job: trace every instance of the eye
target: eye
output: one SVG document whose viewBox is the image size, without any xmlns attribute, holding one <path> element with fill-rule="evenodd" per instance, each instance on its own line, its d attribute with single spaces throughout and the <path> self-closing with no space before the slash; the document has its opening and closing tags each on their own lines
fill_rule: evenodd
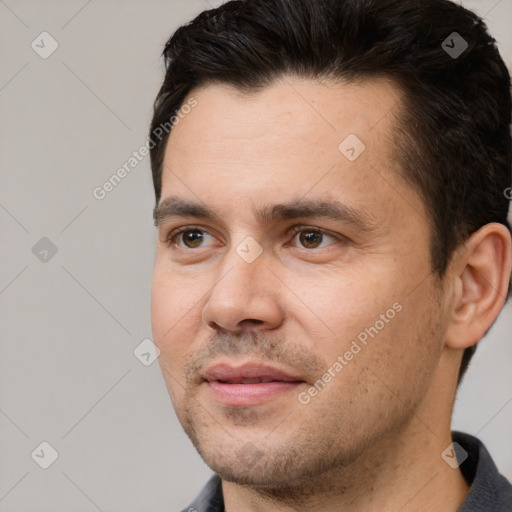
<svg viewBox="0 0 512 512">
<path fill-rule="evenodd" d="M 169 246 L 174 245 L 184 249 L 194 249 L 200 247 L 203 242 L 209 237 L 215 240 L 215 238 L 202 229 L 192 226 L 188 226 L 176 230 L 171 233 L 170 234 L 167 239 L 167 243 Z M 184 245 L 180 245 L 179 242 L 183 242 Z"/>
<path fill-rule="evenodd" d="M 193 226 L 188 226 L 172 231 L 167 238 L 167 246 L 173 246 L 183 249 L 196 249 L 206 246 L 204 242 L 210 238 L 214 241 L 217 239 L 201 228 Z M 343 241 L 341 236 L 337 237 L 326 232 L 322 229 L 304 226 L 295 226 L 290 232 L 294 239 L 298 238 L 300 245 L 306 249 L 317 249 L 329 246 Z"/>
<path fill-rule="evenodd" d="M 333 240 L 335 241 L 323 246 L 325 247 L 342 241 L 341 237 L 336 237 L 327 233 L 319 228 L 315 228 L 304 226 L 297 226 L 293 228 L 291 232 L 295 238 L 297 234 L 299 241 L 303 248 L 310 249 L 316 249 L 320 247 L 325 238 Z"/>
</svg>

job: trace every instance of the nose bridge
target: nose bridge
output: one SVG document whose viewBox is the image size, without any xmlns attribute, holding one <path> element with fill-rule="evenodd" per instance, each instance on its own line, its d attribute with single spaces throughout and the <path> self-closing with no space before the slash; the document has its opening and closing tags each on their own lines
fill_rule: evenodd
<svg viewBox="0 0 512 512">
<path fill-rule="evenodd" d="M 254 237 L 248 234 L 247 230 L 234 231 L 232 234 L 232 243 L 228 245 L 228 249 L 224 257 L 224 267 L 225 271 L 230 270 L 230 274 L 238 274 L 242 280 L 246 277 L 250 278 L 255 275 L 261 273 L 263 269 L 268 263 L 267 254 L 264 252 L 263 247 Z"/>
<path fill-rule="evenodd" d="M 203 321 L 211 327 L 218 326 L 224 329 L 231 330 L 239 330 L 239 324 L 245 320 L 256 321 L 260 324 L 270 325 L 274 326 L 280 319 L 280 310 L 277 299 L 276 284 L 268 267 L 268 260 L 261 245 L 253 238 L 249 236 L 244 238 L 237 244 L 232 246 L 229 251 L 224 257 L 224 262 L 219 279 L 213 287 L 203 310 Z"/>
<path fill-rule="evenodd" d="M 225 277 L 218 282 L 214 287 L 212 291 L 212 295 L 217 291 L 217 295 L 222 295 L 226 292 L 241 305 L 246 304 L 261 292 L 269 278 L 269 271 L 266 267 L 268 263 L 266 256 L 261 245 L 251 236 L 246 236 L 242 241 L 237 244 L 232 246 L 225 258 L 224 272 L 222 273 Z"/>
</svg>

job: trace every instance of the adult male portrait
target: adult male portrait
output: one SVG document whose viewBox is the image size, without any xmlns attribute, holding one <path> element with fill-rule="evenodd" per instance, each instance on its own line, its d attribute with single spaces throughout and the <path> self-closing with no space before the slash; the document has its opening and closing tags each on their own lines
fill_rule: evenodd
<svg viewBox="0 0 512 512">
<path fill-rule="evenodd" d="M 205 12 L 176 31 L 165 45 L 166 77 L 156 99 L 150 137 L 160 134 L 151 150 L 158 234 L 152 289 L 153 337 L 161 352 L 160 364 L 179 421 L 214 475 L 187 510 L 200 512 L 303 511 L 506 511 L 512 507 L 512 488 L 498 471 L 484 445 L 476 438 L 450 429 L 456 390 L 478 343 L 492 325 L 508 297 L 512 260 L 511 237 L 507 219 L 511 161 L 511 103 L 509 74 L 481 18 L 449 0 L 236 0 Z"/>
</svg>

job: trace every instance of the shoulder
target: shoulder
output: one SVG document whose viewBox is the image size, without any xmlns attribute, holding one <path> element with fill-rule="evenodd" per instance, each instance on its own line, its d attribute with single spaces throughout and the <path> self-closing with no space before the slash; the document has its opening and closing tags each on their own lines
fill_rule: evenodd
<svg viewBox="0 0 512 512">
<path fill-rule="evenodd" d="M 453 431 L 452 436 L 453 442 L 459 444 L 464 450 L 462 454 L 464 459 L 460 465 L 460 469 L 471 488 L 465 500 L 458 512 L 478 512 L 482 511 L 505 512 L 512 510 L 512 486 L 508 480 L 500 474 L 490 454 L 482 442 L 476 437 L 461 432 Z"/>
</svg>

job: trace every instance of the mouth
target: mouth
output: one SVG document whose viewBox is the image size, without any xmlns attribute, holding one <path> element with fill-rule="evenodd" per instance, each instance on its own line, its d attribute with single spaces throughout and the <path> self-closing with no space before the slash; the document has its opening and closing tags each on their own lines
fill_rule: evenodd
<svg viewBox="0 0 512 512">
<path fill-rule="evenodd" d="M 207 386 L 214 400 L 230 407 L 259 405 L 279 396 L 289 393 L 307 383 L 301 375 L 264 364 L 254 363 L 247 363 L 238 367 L 230 364 L 219 364 L 208 367 L 203 376 L 204 382 Z"/>
</svg>

